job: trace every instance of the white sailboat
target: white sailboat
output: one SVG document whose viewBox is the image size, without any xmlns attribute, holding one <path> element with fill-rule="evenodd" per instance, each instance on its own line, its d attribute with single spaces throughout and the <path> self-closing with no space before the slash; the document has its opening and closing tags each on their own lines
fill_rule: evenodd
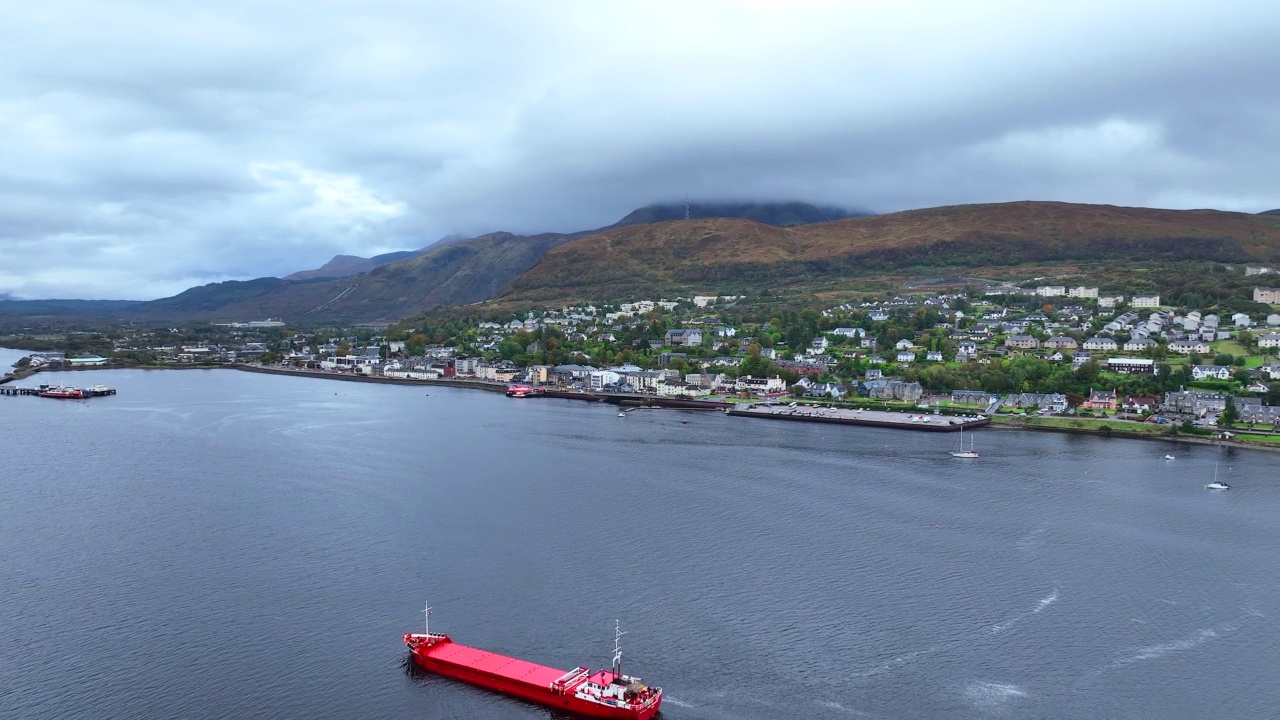
<svg viewBox="0 0 1280 720">
<path fill-rule="evenodd" d="M 1206 489 L 1217 490 L 1229 490 L 1230 486 L 1227 484 L 1218 480 L 1218 465 L 1215 463 L 1214 477 L 1212 481 L 1204 486 Z"/>
<path fill-rule="evenodd" d="M 979 456 L 974 448 L 972 436 L 968 449 L 966 449 L 963 440 L 963 423 L 960 427 L 960 432 L 957 449 L 950 452 L 951 456 L 959 458 L 978 458 Z"/>
</svg>

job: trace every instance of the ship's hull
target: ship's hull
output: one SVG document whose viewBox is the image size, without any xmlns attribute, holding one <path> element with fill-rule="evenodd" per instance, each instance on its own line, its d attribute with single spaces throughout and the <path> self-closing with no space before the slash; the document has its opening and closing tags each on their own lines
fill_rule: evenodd
<svg viewBox="0 0 1280 720">
<path fill-rule="evenodd" d="M 558 709 L 579 717 L 598 718 L 609 720 L 649 720 L 657 714 L 661 700 L 643 708 L 623 707 L 613 707 L 575 697 L 571 692 L 557 692 L 549 687 L 525 682 L 432 657 L 428 652 L 411 651 L 412 660 L 419 668 L 442 676 L 547 707 Z"/>
</svg>

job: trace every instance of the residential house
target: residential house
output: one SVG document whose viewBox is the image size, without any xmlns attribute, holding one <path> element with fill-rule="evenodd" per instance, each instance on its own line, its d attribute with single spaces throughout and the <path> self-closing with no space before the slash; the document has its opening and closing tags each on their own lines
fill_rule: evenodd
<svg viewBox="0 0 1280 720">
<path fill-rule="evenodd" d="M 1160 295 L 1135 295 L 1130 303 L 1133 308 L 1155 308 L 1160 306 Z"/>
<path fill-rule="evenodd" d="M 1069 289 L 1067 293 L 1067 297 L 1078 298 L 1099 298 L 1099 289 L 1096 287 L 1089 287 L 1081 286 Z"/>
<path fill-rule="evenodd" d="M 1113 390 L 1096 390 L 1091 388 L 1089 397 L 1081 404 L 1082 408 L 1093 410 L 1116 410 L 1117 406 L 1117 393 Z"/>
<path fill-rule="evenodd" d="M 1078 368 L 1091 360 L 1092 356 L 1091 352 L 1086 350 L 1081 350 L 1073 354 L 1072 359 L 1073 368 Z"/>
<path fill-rule="evenodd" d="M 1108 358 L 1106 370 L 1121 374 L 1156 374 L 1156 370 L 1154 360 L 1150 359 L 1134 358 Z"/>
<path fill-rule="evenodd" d="M 979 390 L 956 390 L 951 393 L 950 399 L 953 404 L 964 405 L 971 405 L 985 407 L 989 405 L 993 401 L 995 396 L 991 393 Z"/>
<path fill-rule="evenodd" d="M 1208 343 L 1202 340 L 1178 340 L 1169 344 L 1169 350 L 1175 353 L 1188 355 L 1193 354 L 1204 354 L 1209 353 L 1211 349 Z"/>
<path fill-rule="evenodd" d="M 915 353 L 910 351 L 902 351 L 897 354 L 896 361 L 900 363 L 907 363 L 914 362 L 916 358 Z"/>
<path fill-rule="evenodd" d="M 930 351 L 926 353 L 926 361 L 941 362 L 943 361 L 943 356 L 942 352 L 938 351 Z"/>
<path fill-rule="evenodd" d="M 1217 392 L 1180 390 L 1166 393 L 1165 400 L 1161 407 L 1163 411 L 1202 417 L 1211 412 L 1215 413 L 1220 412 L 1225 408 L 1226 396 Z"/>
<path fill-rule="evenodd" d="M 1123 350 L 1127 352 L 1149 352 L 1155 349 L 1159 345 L 1156 341 L 1146 337 L 1134 338 L 1124 343 Z"/>
<path fill-rule="evenodd" d="M 735 337 L 737 331 L 734 327 L 725 326 L 723 327 L 719 327 L 713 330 L 713 335 L 717 338 L 726 339 Z"/>
<path fill-rule="evenodd" d="M 1094 337 L 1084 341 L 1083 348 L 1087 350 L 1094 351 L 1114 352 L 1118 349 L 1118 345 L 1113 338 L 1105 337 Z"/>
<path fill-rule="evenodd" d="M 1280 333 L 1267 333 L 1257 338 L 1257 343 L 1260 348 L 1273 348 L 1280 347 Z"/>
<path fill-rule="evenodd" d="M 1232 315 L 1232 321 L 1235 327 L 1240 328 L 1246 328 L 1252 326 L 1253 322 L 1249 315 L 1245 313 L 1236 313 Z"/>
<path fill-rule="evenodd" d="M 860 384 L 860 391 L 865 391 L 866 396 L 872 399 L 900 401 L 914 403 L 919 401 L 923 396 L 923 387 L 918 383 L 884 378 L 866 381 Z"/>
<path fill-rule="evenodd" d="M 703 338 L 703 334 L 700 329 L 692 328 L 686 328 L 682 329 L 670 329 L 666 331 L 664 339 L 666 345 L 674 347 L 689 347 L 701 345 Z"/>
<path fill-rule="evenodd" d="M 850 338 L 857 338 L 864 337 L 866 333 L 865 329 L 859 328 L 840 327 L 831 331 L 832 334 Z"/>
<path fill-rule="evenodd" d="M 1107 295 L 1107 296 L 1098 296 L 1098 304 L 1100 308 L 1115 308 L 1124 304 L 1124 295 Z"/>
<path fill-rule="evenodd" d="M 1012 335 L 1006 338 L 1005 343 L 1007 347 L 1022 349 L 1039 349 L 1040 343 L 1035 337 L 1028 335 Z"/>
<path fill-rule="evenodd" d="M 1204 380 L 1208 379 L 1221 380 L 1229 380 L 1231 375 L 1231 370 L 1228 366 L 1208 365 L 1197 365 L 1192 367 L 1191 372 L 1193 380 Z"/>
<path fill-rule="evenodd" d="M 1005 396 L 1002 406 L 1020 409 L 1037 408 L 1050 410 L 1052 412 L 1064 412 L 1069 406 L 1065 395 L 1058 393 L 1020 393 Z"/>
<path fill-rule="evenodd" d="M 1272 313 L 1267 316 L 1266 320 L 1266 324 L 1270 327 L 1275 327 L 1280 326 L 1280 314 Z"/>
<path fill-rule="evenodd" d="M 1067 290 L 1065 286 L 1038 286 L 1035 291 L 1035 295 L 1043 297 L 1052 297 L 1063 296 L 1067 294 Z"/>
<path fill-rule="evenodd" d="M 757 377 L 748 375 L 737 378 L 735 385 L 735 390 L 760 395 L 780 393 L 785 392 L 786 384 L 779 376 Z"/>
<path fill-rule="evenodd" d="M 1258 303 L 1273 304 L 1280 303 L 1280 288 L 1259 287 L 1255 287 L 1253 293 L 1253 301 Z"/>
<path fill-rule="evenodd" d="M 1121 411 L 1132 413 L 1142 413 L 1151 412 L 1156 409 L 1158 402 L 1155 397 L 1145 396 L 1135 396 L 1126 398 L 1120 406 Z"/>
<path fill-rule="evenodd" d="M 908 350 L 914 347 L 914 343 L 908 339 L 900 339 L 895 345 L 895 350 Z"/>
<path fill-rule="evenodd" d="M 879 379 L 883 377 L 883 371 L 878 368 L 870 368 L 865 371 L 865 380 L 872 380 Z"/>
<path fill-rule="evenodd" d="M 1047 339 L 1043 344 L 1045 348 L 1073 350 L 1077 349 L 1078 345 L 1074 338 L 1063 336 L 1055 336 Z"/>
</svg>

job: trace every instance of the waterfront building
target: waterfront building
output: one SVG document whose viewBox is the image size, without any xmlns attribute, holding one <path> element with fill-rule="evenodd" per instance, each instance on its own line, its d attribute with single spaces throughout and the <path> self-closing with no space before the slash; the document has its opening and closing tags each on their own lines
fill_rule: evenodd
<svg viewBox="0 0 1280 720">
<path fill-rule="evenodd" d="M 1280 288 L 1259 287 L 1255 287 L 1253 293 L 1253 298 L 1254 302 L 1270 304 L 1275 304 L 1280 303 Z"/>
</svg>

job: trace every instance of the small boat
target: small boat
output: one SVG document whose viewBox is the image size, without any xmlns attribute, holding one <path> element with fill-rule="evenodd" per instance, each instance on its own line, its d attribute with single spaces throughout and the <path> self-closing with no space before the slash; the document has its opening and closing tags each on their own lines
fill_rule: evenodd
<svg viewBox="0 0 1280 720">
<path fill-rule="evenodd" d="M 979 456 L 974 448 L 971 432 L 971 441 L 968 449 L 966 449 L 963 440 L 963 423 L 960 427 L 960 435 L 956 450 L 950 452 L 951 456 L 958 458 L 978 458 Z"/>
<path fill-rule="evenodd" d="M 618 414 L 618 417 L 625 417 L 625 413 L 624 411 L 620 411 Z"/>
<path fill-rule="evenodd" d="M 1229 485 L 1218 480 L 1217 475 L 1217 466 L 1215 463 L 1215 471 L 1213 480 L 1203 486 L 1207 489 L 1216 490 L 1227 490 L 1231 489 Z"/>
<path fill-rule="evenodd" d="M 1164 457 L 1165 460 L 1174 460 L 1175 458 L 1176 457 L 1170 454 L 1166 454 Z"/>
</svg>

